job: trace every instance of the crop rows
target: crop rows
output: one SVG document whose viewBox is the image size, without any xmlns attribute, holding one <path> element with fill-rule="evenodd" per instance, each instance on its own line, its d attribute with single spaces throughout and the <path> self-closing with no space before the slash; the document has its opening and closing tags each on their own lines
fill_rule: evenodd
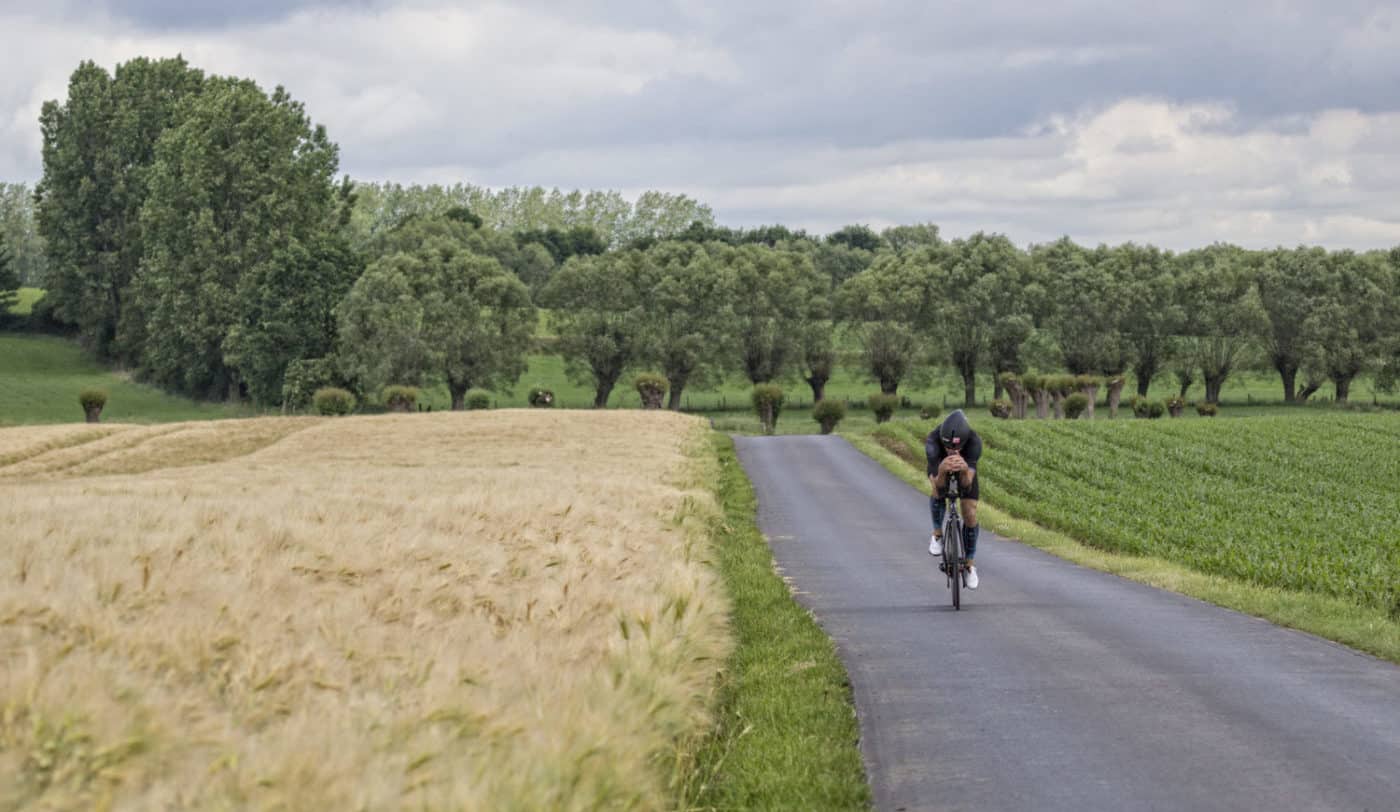
<svg viewBox="0 0 1400 812">
<path fill-rule="evenodd" d="M 1168 559 L 1201 571 L 1268 586 L 1323 593 L 1400 613 L 1400 416 L 1327 414 L 1226 420 L 1108 421 L 977 421 L 985 442 L 983 495 L 990 503 L 1104 549 Z M 890 429 L 918 448 L 922 443 L 917 426 Z"/>
</svg>

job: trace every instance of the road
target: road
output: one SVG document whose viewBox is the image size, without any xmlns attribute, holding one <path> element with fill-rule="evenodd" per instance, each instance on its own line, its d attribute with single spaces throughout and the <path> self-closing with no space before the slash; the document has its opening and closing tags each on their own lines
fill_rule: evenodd
<svg viewBox="0 0 1400 812">
<path fill-rule="evenodd" d="M 930 524 L 927 495 L 908 486 L 837 436 L 736 437 L 739 458 L 757 490 L 760 526 L 797 595 L 835 642 L 853 682 L 863 755 L 878 809 L 1077 810 L 1400 810 L 1400 668 L 1336 644 L 1192 599 L 1084 568 L 983 531 L 978 552 L 981 589 L 963 593 L 963 611 L 953 612 L 943 578 L 926 549 Z"/>
</svg>

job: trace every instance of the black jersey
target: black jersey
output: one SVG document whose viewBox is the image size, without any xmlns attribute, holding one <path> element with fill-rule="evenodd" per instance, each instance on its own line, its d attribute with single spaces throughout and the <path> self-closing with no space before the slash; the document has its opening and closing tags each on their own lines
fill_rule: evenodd
<svg viewBox="0 0 1400 812">
<path fill-rule="evenodd" d="M 925 439 L 925 448 L 927 460 L 927 473 L 932 476 L 937 470 L 942 461 L 947 455 L 938 439 L 942 424 L 931 431 Z M 982 450 L 982 442 L 975 430 L 971 432 L 965 447 L 961 455 L 970 468 L 976 469 Z"/>
</svg>

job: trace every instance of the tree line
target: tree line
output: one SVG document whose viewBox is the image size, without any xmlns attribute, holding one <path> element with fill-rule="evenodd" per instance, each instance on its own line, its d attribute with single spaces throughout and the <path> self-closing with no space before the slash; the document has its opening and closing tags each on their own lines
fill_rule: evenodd
<svg viewBox="0 0 1400 812">
<path fill-rule="evenodd" d="M 338 176 L 338 147 L 282 87 L 268 93 L 250 80 L 207 75 L 178 59 L 127 61 L 110 73 L 90 62 L 73 72 L 65 101 L 45 103 L 41 116 L 44 175 L 32 194 L 11 184 L 0 189 L 0 288 L 43 282 L 45 316 L 71 326 L 91 352 L 183 394 L 300 406 L 315 386 L 333 383 L 370 396 L 391 384 L 445 383 L 458 409 L 470 388 L 509 388 L 524 372 L 527 355 L 543 348 L 563 355 L 571 375 L 592 385 L 600 407 L 627 374 L 654 370 L 669 382 L 669 407 L 679 408 L 683 391 L 738 373 L 754 384 L 801 379 L 818 401 L 838 364 L 855 366 L 887 395 L 944 365 L 961 375 L 968 406 L 976 400 L 978 375 L 1012 373 L 1067 371 L 1122 387 L 1131 373 L 1141 394 L 1164 374 L 1186 387 L 1199 380 L 1213 403 L 1231 374 L 1264 361 L 1278 372 L 1285 401 L 1305 400 L 1329 382 L 1342 402 L 1358 376 L 1374 374 L 1380 388 L 1392 387 L 1400 358 L 1400 251 L 1329 251 L 1314 247 L 1258 251 L 1222 244 L 1176 253 L 1140 244 L 1087 247 L 1066 239 L 1022 248 L 994 233 L 947 240 L 932 223 L 876 230 L 854 224 L 822 237 L 778 225 L 738 230 L 717 225 L 708 207 L 682 195 L 650 192 L 631 202 L 616 193 L 357 183 Z M 548 309 L 549 336 L 537 336 L 539 308 Z"/>
</svg>

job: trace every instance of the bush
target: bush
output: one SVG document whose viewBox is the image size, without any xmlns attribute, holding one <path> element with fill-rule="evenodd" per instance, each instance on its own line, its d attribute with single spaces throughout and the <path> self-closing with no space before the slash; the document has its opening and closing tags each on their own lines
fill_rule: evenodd
<svg viewBox="0 0 1400 812">
<path fill-rule="evenodd" d="M 875 414 L 877 423 L 887 422 L 892 416 L 900 404 L 899 396 L 894 394 L 875 393 L 869 397 L 868 402 L 871 409 Z"/>
<path fill-rule="evenodd" d="M 1012 406 L 1011 402 L 1004 399 L 993 399 L 989 405 L 989 409 L 993 417 L 1003 419 L 1007 419 L 1011 416 L 1012 410 Z"/>
<path fill-rule="evenodd" d="M 824 399 L 814 404 L 812 416 L 820 425 L 822 434 L 830 434 L 839 423 L 846 415 L 846 406 L 844 402 L 836 399 Z"/>
<path fill-rule="evenodd" d="M 1147 398 L 1135 394 L 1129 401 L 1129 405 L 1135 417 L 1142 418 L 1147 418 L 1150 414 L 1150 407 L 1151 401 Z"/>
<path fill-rule="evenodd" d="M 775 431 L 776 425 L 782 407 L 785 402 L 785 395 L 781 387 L 773 384 L 759 384 L 754 387 L 752 394 L 752 401 L 761 423 L 764 433 L 772 435 Z"/>
<path fill-rule="evenodd" d="M 1165 401 L 1167 411 L 1172 418 L 1180 417 L 1185 407 L 1185 401 L 1180 395 L 1171 395 Z"/>
<path fill-rule="evenodd" d="M 643 373 L 636 376 L 634 384 L 639 394 L 644 409 L 660 409 L 662 405 L 669 383 L 665 376 L 653 373 Z"/>
<path fill-rule="evenodd" d="M 930 420 L 937 419 L 941 414 L 941 407 L 934 405 L 929 405 L 923 407 L 920 411 L 920 418 L 924 420 Z"/>
<path fill-rule="evenodd" d="M 1065 417 L 1072 420 L 1077 419 L 1087 410 L 1089 404 L 1089 400 L 1088 396 L 1082 393 L 1075 393 L 1070 395 L 1065 399 L 1064 406 Z"/>
<path fill-rule="evenodd" d="M 318 414 L 328 416 L 342 416 L 350 413 L 356 408 L 356 400 L 353 394 L 344 389 L 335 387 L 324 387 L 315 391 L 312 398 L 314 409 Z"/>
<path fill-rule="evenodd" d="M 1148 417 L 1151 419 L 1156 419 L 1162 417 L 1165 413 L 1166 409 L 1163 403 L 1159 401 L 1151 401 L 1148 406 Z"/>
<path fill-rule="evenodd" d="M 527 396 L 527 402 L 531 407 L 540 408 L 549 408 L 553 406 L 555 397 L 552 391 L 538 386 L 531 388 Z"/>
<path fill-rule="evenodd" d="M 490 408 L 492 400 L 491 395 L 488 391 L 480 389 L 471 389 L 466 396 L 466 403 L 469 410 L 481 410 Z"/>
<path fill-rule="evenodd" d="M 416 387 L 391 385 L 384 388 L 382 395 L 384 405 L 392 411 L 401 412 L 412 411 L 419 395 L 419 391 Z"/>
<path fill-rule="evenodd" d="M 1196 405 L 1197 414 L 1204 417 L 1212 417 L 1217 416 L 1219 409 L 1216 403 L 1203 402 Z"/>
<path fill-rule="evenodd" d="M 85 389 L 80 392 L 79 401 L 84 410 L 86 422 L 91 423 L 96 423 L 100 421 L 100 414 L 108 401 L 108 393 L 101 389 Z"/>
</svg>

